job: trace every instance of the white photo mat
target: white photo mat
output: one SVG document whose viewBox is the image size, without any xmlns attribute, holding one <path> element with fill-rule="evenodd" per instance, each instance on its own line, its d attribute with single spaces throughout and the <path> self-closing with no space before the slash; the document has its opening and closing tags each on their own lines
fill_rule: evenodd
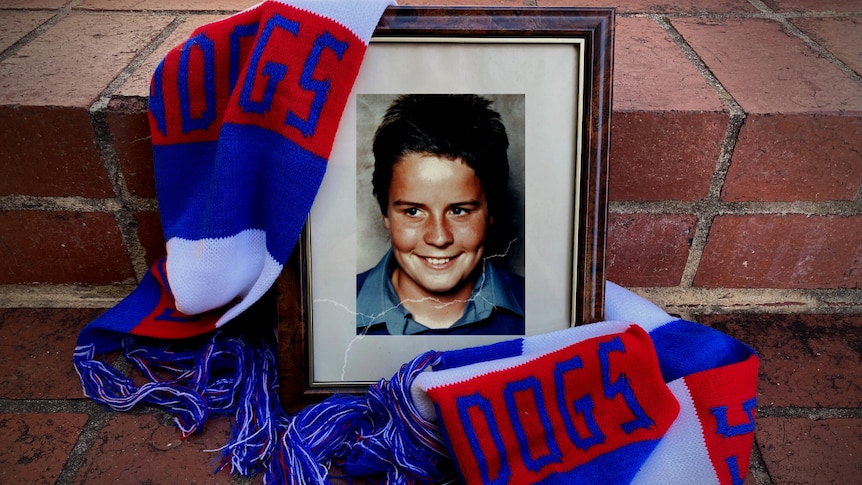
<svg viewBox="0 0 862 485">
<path fill-rule="evenodd" d="M 309 295 L 308 325 L 309 387 L 355 387 L 391 377 L 403 363 L 428 350 L 444 350 L 479 345 L 514 338 L 510 336 L 356 336 L 356 273 L 365 269 L 357 266 L 356 170 L 357 146 L 357 94 L 437 94 L 444 93 L 524 95 L 525 105 L 525 225 L 526 333 L 532 335 L 561 329 L 574 325 L 573 262 L 577 252 L 578 210 L 583 106 L 584 39 L 447 39 L 387 38 L 372 39 L 341 120 L 325 177 L 309 217 L 307 249 Z"/>
</svg>

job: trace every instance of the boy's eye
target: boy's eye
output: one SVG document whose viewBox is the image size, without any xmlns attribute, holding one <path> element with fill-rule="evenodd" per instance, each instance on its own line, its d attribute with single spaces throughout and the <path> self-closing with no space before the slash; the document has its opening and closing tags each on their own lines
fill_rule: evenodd
<svg viewBox="0 0 862 485">
<path fill-rule="evenodd" d="M 404 210 L 404 214 L 411 217 L 414 217 L 419 215 L 420 211 L 418 208 L 413 207 Z"/>
<path fill-rule="evenodd" d="M 460 207 L 455 207 L 451 210 L 452 214 L 457 216 L 470 214 L 469 213 L 469 209 L 464 208 Z"/>
</svg>

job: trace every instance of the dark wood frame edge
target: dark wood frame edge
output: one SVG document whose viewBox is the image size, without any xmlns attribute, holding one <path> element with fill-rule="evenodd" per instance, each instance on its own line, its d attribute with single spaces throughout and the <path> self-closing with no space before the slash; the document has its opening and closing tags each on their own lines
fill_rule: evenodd
<svg viewBox="0 0 862 485">
<path fill-rule="evenodd" d="M 579 244 L 574 266 L 577 276 L 574 281 L 576 302 L 575 324 L 582 324 L 600 321 L 604 318 L 605 250 L 613 58 L 614 12 L 611 8 L 541 7 L 528 7 L 517 9 L 506 7 L 423 7 L 399 6 L 386 9 L 374 33 L 374 37 L 530 37 L 534 38 L 581 37 L 585 39 L 586 59 L 583 95 L 586 99 L 583 119 L 584 143 L 581 164 L 589 169 L 581 174 Z M 309 265 L 308 255 L 308 233 L 306 227 L 278 283 L 279 353 L 279 380 L 281 401 L 290 412 L 337 392 L 361 393 L 365 391 L 364 386 L 320 387 L 310 385 L 310 337 L 307 332 L 311 296 L 308 290 Z"/>
</svg>

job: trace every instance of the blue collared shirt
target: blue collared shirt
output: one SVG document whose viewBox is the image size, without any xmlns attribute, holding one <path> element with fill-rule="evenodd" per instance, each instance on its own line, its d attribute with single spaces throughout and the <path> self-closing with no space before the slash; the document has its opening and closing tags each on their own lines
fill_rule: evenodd
<svg viewBox="0 0 862 485">
<path fill-rule="evenodd" d="M 484 262 L 483 272 L 474 286 L 471 297 L 467 302 L 462 316 L 448 329 L 438 330 L 431 329 L 414 320 L 411 313 L 401 303 L 391 282 L 391 277 L 395 263 L 390 250 L 375 267 L 357 276 L 357 333 L 382 335 L 449 334 L 523 335 L 525 329 L 524 278 L 497 267 L 488 260 Z"/>
</svg>

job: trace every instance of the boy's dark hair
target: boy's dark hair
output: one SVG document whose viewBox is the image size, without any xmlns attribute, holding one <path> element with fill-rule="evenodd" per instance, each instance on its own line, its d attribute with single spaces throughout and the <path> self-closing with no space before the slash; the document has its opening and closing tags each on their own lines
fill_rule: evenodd
<svg viewBox="0 0 862 485">
<path fill-rule="evenodd" d="M 452 159 L 461 159 L 474 170 L 484 190 L 491 216 L 504 209 L 507 199 L 506 195 L 509 169 L 507 153 L 509 143 L 505 128 L 498 113 L 490 107 L 491 101 L 476 95 L 405 95 L 397 98 L 390 106 L 376 132 L 373 143 L 375 166 L 372 178 L 373 191 L 383 214 L 387 215 L 389 187 L 391 183 L 393 166 L 402 157 L 411 153 L 426 153 Z"/>
</svg>

